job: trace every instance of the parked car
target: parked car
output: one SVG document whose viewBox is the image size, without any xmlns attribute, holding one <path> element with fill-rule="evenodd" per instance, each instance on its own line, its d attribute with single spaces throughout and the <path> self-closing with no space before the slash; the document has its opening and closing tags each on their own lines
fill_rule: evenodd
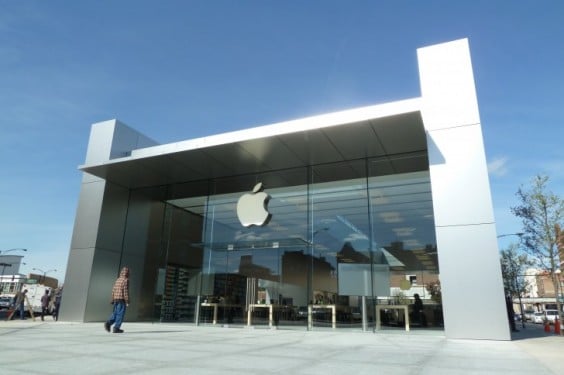
<svg viewBox="0 0 564 375">
<path fill-rule="evenodd" d="M 521 321 L 522 319 L 521 314 L 517 313 L 515 313 L 514 316 L 514 320 L 517 321 Z"/>
<path fill-rule="evenodd" d="M 555 320 L 558 315 L 558 310 L 545 310 L 545 316 L 549 323 L 553 324 Z"/>
<path fill-rule="evenodd" d="M 0 296 L 0 310 L 7 309 L 11 306 L 12 302 L 12 297 L 6 296 Z"/>
<path fill-rule="evenodd" d="M 532 318 L 532 322 L 536 324 L 543 324 L 545 319 L 545 315 L 544 312 L 535 312 Z"/>
<path fill-rule="evenodd" d="M 524 311 L 524 316 L 526 321 L 532 321 L 535 311 L 531 309 L 528 309 Z"/>
<path fill-rule="evenodd" d="M 296 318 L 299 320 L 303 320 L 308 318 L 308 306 L 299 306 L 296 312 Z M 313 319 L 322 319 L 326 318 L 327 313 L 326 309 L 313 308 L 311 313 Z"/>
<path fill-rule="evenodd" d="M 296 313 L 296 317 L 298 320 L 307 319 L 308 315 L 308 310 L 307 306 L 299 306 Z"/>
</svg>

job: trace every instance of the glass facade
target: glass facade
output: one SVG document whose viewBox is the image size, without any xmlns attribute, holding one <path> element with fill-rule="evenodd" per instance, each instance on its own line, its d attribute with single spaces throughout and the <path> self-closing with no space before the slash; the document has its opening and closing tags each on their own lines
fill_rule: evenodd
<svg viewBox="0 0 564 375">
<path fill-rule="evenodd" d="M 127 227 L 139 228 L 139 221 L 145 220 L 147 239 L 141 239 L 126 230 L 122 264 L 132 260 L 127 257 L 144 257 L 138 320 L 207 324 L 295 327 L 306 329 L 334 328 L 389 329 L 422 326 L 442 328 L 442 311 L 438 281 L 439 275 L 428 163 L 424 154 L 388 156 L 384 160 L 364 159 L 202 181 L 131 191 Z M 271 217 L 266 225 L 245 227 L 241 223 L 237 211 L 238 200 L 245 194 L 252 195 L 252 189 L 260 181 L 269 197 L 267 207 Z M 415 293 L 422 297 L 424 311 L 416 311 L 413 306 Z M 127 252 L 127 248 L 145 246 L 144 252 Z M 136 206 L 136 200 L 150 203 Z"/>
<path fill-rule="evenodd" d="M 84 165 L 79 168 L 84 171 L 65 281 L 65 296 L 60 310 L 63 321 L 100 321 L 106 318 L 107 293 L 120 266 L 130 266 L 132 299 L 127 320 L 192 322 L 199 325 L 215 324 L 292 327 L 311 329 L 355 327 L 362 329 L 408 329 L 415 326 L 442 327 L 443 303 L 449 326 L 444 335 L 454 339 L 510 339 L 503 296 L 496 230 L 468 43 L 465 39 L 417 49 L 422 96 L 161 145 L 115 119 L 93 124 Z M 245 226 L 262 222 L 260 202 L 252 209 L 252 199 L 262 194 L 270 194 L 268 225 Z M 492 319 L 479 319 L 484 305 Z M 474 292 L 475 304 L 467 304 L 466 297 Z M 467 270 L 463 279 L 460 270 Z"/>
</svg>

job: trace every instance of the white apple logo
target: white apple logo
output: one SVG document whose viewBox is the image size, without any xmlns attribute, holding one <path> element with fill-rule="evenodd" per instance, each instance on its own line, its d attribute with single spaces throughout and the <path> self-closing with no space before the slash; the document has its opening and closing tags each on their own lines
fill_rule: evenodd
<svg viewBox="0 0 564 375">
<path fill-rule="evenodd" d="M 237 206 L 237 214 L 241 224 L 245 227 L 249 227 L 254 225 L 261 226 L 267 224 L 272 215 L 268 212 L 267 207 L 270 197 L 267 193 L 261 191 L 262 189 L 262 183 L 260 182 L 256 184 L 251 193 L 244 194 L 238 201 Z"/>
</svg>

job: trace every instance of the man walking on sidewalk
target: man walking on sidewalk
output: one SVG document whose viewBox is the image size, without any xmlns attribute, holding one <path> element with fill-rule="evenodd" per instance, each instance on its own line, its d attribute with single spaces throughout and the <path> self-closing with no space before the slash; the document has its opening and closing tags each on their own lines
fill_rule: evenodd
<svg viewBox="0 0 564 375">
<path fill-rule="evenodd" d="M 48 312 L 49 305 L 50 301 L 50 296 L 48 288 L 47 290 L 46 288 L 45 293 L 41 298 L 41 320 L 44 321 L 44 317 Z"/>
<path fill-rule="evenodd" d="M 129 268 L 123 267 L 118 278 L 115 282 L 112 291 L 111 303 L 113 304 L 113 311 L 109 318 L 104 324 L 105 330 L 109 332 L 112 325 L 113 325 L 113 333 L 123 333 L 124 331 L 120 328 L 123 321 L 127 306 L 129 305 Z"/>
</svg>

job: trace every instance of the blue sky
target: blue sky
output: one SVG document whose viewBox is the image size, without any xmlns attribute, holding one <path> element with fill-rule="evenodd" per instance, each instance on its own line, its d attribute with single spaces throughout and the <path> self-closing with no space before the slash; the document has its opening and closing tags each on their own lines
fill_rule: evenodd
<svg viewBox="0 0 564 375">
<path fill-rule="evenodd" d="M 462 38 L 469 38 L 487 156 L 498 234 L 519 232 L 521 224 L 509 211 L 516 202 L 515 191 L 538 173 L 548 174 L 552 191 L 564 197 L 564 112 L 564 1 L 298 1 L 145 1 L 141 0 L 21 1 L 0 0 L 0 250 L 27 247 L 22 271 L 58 269 L 49 275 L 64 278 L 81 178 L 77 166 L 83 164 L 91 123 L 117 118 L 162 144 L 324 113 L 420 96 L 416 48 Z M 501 247 L 512 241 L 511 237 L 500 239 Z"/>
</svg>

